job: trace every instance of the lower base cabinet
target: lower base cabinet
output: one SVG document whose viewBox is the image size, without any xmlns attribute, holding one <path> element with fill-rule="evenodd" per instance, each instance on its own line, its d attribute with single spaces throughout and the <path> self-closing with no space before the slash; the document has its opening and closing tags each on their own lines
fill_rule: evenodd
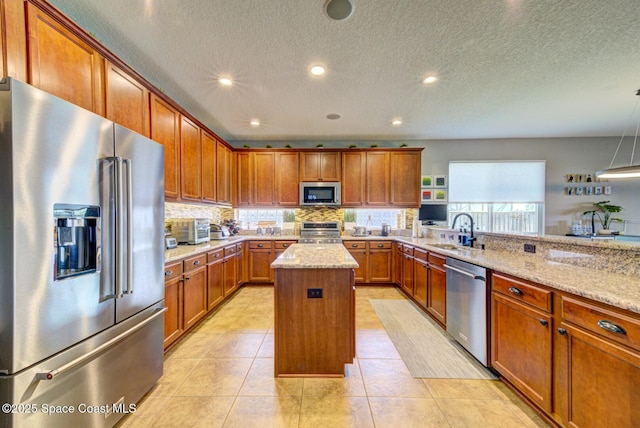
<svg viewBox="0 0 640 428">
<path fill-rule="evenodd" d="M 182 276 L 183 270 L 183 261 L 168 263 L 165 267 L 165 305 L 167 309 L 165 313 L 164 328 L 164 347 L 166 348 L 174 342 L 177 338 L 181 336 L 184 331 L 182 308 L 183 294 L 183 280 Z"/>
<path fill-rule="evenodd" d="M 183 289 L 183 307 L 184 327 L 186 331 L 193 326 L 207 314 L 207 285 L 206 254 L 184 260 Z"/>
<path fill-rule="evenodd" d="M 223 300 L 224 296 L 223 280 L 224 276 L 223 265 L 224 261 L 223 250 L 219 249 L 208 253 L 207 278 L 208 289 L 207 290 L 207 308 L 209 311 L 213 309 Z"/>
<path fill-rule="evenodd" d="M 415 248 L 414 251 L 413 268 L 414 266 L 413 281 L 414 285 L 413 290 L 413 296 L 416 302 L 425 310 L 427 306 L 428 269 L 427 252 L 419 248 Z"/>
<path fill-rule="evenodd" d="M 446 324 L 446 270 L 444 266 L 446 261 L 446 257 L 436 253 L 428 252 L 428 269 L 427 292 L 427 312 L 444 327 Z"/>
</svg>

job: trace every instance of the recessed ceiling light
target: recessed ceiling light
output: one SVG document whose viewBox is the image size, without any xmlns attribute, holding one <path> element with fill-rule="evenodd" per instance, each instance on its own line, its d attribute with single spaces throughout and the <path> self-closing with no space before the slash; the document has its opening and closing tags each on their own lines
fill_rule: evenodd
<svg viewBox="0 0 640 428">
<path fill-rule="evenodd" d="M 232 86 L 233 83 L 232 80 L 226 77 L 222 77 L 218 79 L 219 83 L 224 86 Z"/>
<path fill-rule="evenodd" d="M 254 127 L 256 127 L 260 126 L 260 121 L 257 119 L 253 119 L 250 121 L 250 125 Z"/>
<path fill-rule="evenodd" d="M 338 114 L 328 114 L 326 117 L 327 119 L 332 120 L 336 120 L 342 117 Z"/>
<path fill-rule="evenodd" d="M 391 120 L 393 121 L 391 122 L 393 126 L 399 126 L 403 124 L 401 123 L 403 123 L 401 119 L 393 119 L 395 120 Z"/>
<path fill-rule="evenodd" d="M 426 84 L 430 84 L 435 82 L 436 80 L 437 82 L 437 77 L 433 76 L 427 76 L 427 77 L 423 79 L 423 83 Z"/>
<path fill-rule="evenodd" d="M 320 76 L 324 74 L 325 74 L 326 70 L 323 66 L 319 65 L 314 65 L 316 66 L 312 66 L 310 70 L 311 74 L 315 75 L 316 76 Z"/>
</svg>

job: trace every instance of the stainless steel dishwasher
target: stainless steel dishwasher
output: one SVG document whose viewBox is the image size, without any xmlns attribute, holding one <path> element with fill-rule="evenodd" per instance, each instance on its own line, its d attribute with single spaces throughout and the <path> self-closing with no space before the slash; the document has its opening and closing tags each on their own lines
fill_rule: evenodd
<svg viewBox="0 0 640 428">
<path fill-rule="evenodd" d="M 485 366 L 487 366 L 487 298 L 486 269 L 454 258 L 446 257 L 446 322 L 447 332 Z"/>
</svg>

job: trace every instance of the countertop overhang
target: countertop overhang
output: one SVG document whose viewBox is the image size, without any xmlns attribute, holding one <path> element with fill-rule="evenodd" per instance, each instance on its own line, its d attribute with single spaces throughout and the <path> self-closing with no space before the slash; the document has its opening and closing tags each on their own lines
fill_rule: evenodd
<svg viewBox="0 0 640 428">
<path fill-rule="evenodd" d="M 276 260 L 270 266 L 275 269 L 351 269 L 358 268 L 359 264 L 356 261 L 346 249 L 343 244 L 294 244 L 276 258 Z"/>
</svg>

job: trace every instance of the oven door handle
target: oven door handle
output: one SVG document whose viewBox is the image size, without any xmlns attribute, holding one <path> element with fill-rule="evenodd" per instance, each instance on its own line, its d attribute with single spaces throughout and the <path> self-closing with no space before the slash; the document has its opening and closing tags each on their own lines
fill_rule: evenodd
<svg viewBox="0 0 640 428">
<path fill-rule="evenodd" d="M 486 281 L 486 277 L 479 275 L 475 275 L 471 273 L 452 266 L 445 264 L 444 263 L 444 267 L 451 270 L 464 275 L 472 278 L 475 280 Z"/>
<path fill-rule="evenodd" d="M 85 354 L 56 369 L 42 372 L 36 373 L 35 378 L 38 380 L 51 380 L 73 368 L 78 366 L 91 359 L 116 343 L 137 331 L 158 317 L 164 314 L 168 309 L 167 307 L 157 309 L 151 316 L 150 316 L 134 326 L 96 348 Z"/>
</svg>

